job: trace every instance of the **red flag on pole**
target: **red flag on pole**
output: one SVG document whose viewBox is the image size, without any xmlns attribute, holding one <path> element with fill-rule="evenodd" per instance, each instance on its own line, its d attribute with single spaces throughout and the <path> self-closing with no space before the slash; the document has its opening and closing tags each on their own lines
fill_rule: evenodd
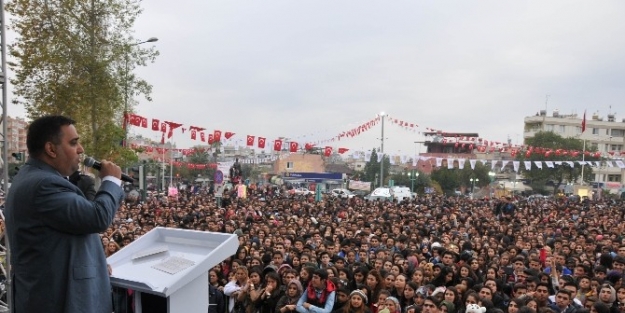
<svg viewBox="0 0 625 313">
<path fill-rule="evenodd" d="M 225 132 L 224 137 L 226 138 L 224 139 L 229 139 L 236 134 L 232 132 Z"/>
<path fill-rule="evenodd" d="M 338 151 L 339 154 L 342 154 L 348 151 L 350 149 L 346 148 L 339 148 Z"/>
<path fill-rule="evenodd" d="M 264 149 L 265 147 L 266 138 L 262 137 L 258 137 L 258 148 Z"/>
<path fill-rule="evenodd" d="M 208 134 L 208 138 L 207 141 L 209 145 L 213 144 L 215 142 L 214 139 L 214 134 Z"/>
<path fill-rule="evenodd" d="M 586 111 L 584 111 L 583 119 L 581 125 L 582 132 L 583 134 L 586 128 Z"/>
</svg>

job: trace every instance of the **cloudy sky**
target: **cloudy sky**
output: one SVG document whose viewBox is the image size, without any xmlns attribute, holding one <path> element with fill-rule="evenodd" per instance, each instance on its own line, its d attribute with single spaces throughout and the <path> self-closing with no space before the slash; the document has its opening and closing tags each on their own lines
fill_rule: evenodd
<svg viewBox="0 0 625 313">
<path fill-rule="evenodd" d="M 144 116 L 237 133 L 236 138 L 245 141 L 245 135 L 265 136 L 270 141 L 282 135 L 302 142 L 328 138 L 370 119 L 380 112 L 420 125 L 415 134 L 388 123 L 385 128 L 385 153 L 412 154 L 416 149 L 414 141 L 424 139 L 418 132 L 430 127 L 450 132 L 476 132 L 487 140 L 522 142 L 523 118 L 545 108 L 545 97 L 549 94 L 548 110 L 558 109 L 563 113 L 599 112 L 603 116 L 612 108 L 619 120 L 625 116 L 625 36 L 624 1 L 374 1 L 318 1 L 294 0 L 237 1 L 145 0 L 143 4 L 144 12 L 137 22 L 135 37 L 144 40 L 153 36 L 160 38 L 155 44 L 161 54 L 156 62 L 137 72 L 154 85 L 153 102 L 142 101 L 136 111 Z M 379 146 L 380 126 L 355 138 L 334 142 L 331 146 L 363 150 Z M 191 147 L 195 142 L 177 132 L 176 141 L 181 148 Z M 157 133 L 147 130 L 135 130 L 151 138 L 160 139 Z"/>
</svg>

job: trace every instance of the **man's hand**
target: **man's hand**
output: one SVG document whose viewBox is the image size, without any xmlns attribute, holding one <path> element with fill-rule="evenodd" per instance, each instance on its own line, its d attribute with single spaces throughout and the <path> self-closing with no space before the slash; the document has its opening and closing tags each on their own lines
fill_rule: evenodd
<svg viewBox="0 0 625 313">
<path fill-rule="evenodd" d="M 305 302 L 304 304 L 303 302 L 303 307 L 307 309 L 310 309 L 311 306 L 313 306 L 309 303 Z"/>
<path fill-rule="evenodd" d="M 101 169 L 99 170 L 99 174 L 100 178 L 103 178 L 107 176 L 112 176 L 121 179 L 121 175 L 122 173 L 121 168 L 117 165 L 109 161 L 103 160 L 101 162 Z"/>
</svg>

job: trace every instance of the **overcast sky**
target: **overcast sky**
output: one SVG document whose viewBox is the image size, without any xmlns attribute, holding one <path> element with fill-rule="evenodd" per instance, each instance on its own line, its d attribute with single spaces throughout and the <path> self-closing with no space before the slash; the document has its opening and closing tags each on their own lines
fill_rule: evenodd
<svg viewBox="0 0 625 313">
<path fill-rule="evenodd" d="M 270 141 L 280 136 L 295 138 L 302 144 L 308 140 L 328 138 L 374 117 L 380 112 L 420 125 L 419 132 L 429 127 L 451 132 L 476 132 L 487 140 L 522 142 L 523 118 L 545 108 L 545 97 L 550 94 L 548 110 L 558 109 L 562 113 L 598 112 L 605 116 L 611 106 L 620 121 L 625 115 L 625 1 L 399 1 L 292 1 L 235 1 L 143 0 L 144 11 L 136 25 L 136 38 L 143 40 L 153 36 L 160 38 L 155 44 L 161 54 L 155 63 L 137 72 L 154 85 L 153 102 L 142 101 L 136 111 L 143 116 L 236 133 L 235 137 L 245 142 L 245 135 L 264 136 Z M 416 148 L 413 142 L 423 137 L 387 123 L 385 129 L 385 153 L 412 154 Z M 379 126 L 357 137 L 335 143 L 331 146 L 363 150 L 379 146 L 380 130 Z M 186 148 L 196 144 L 178 131 L 175 136 L 179 147 Z M 160 139 L 158 134 L 149 130 L 135 130 L 151 138 Z"/>
</svg>

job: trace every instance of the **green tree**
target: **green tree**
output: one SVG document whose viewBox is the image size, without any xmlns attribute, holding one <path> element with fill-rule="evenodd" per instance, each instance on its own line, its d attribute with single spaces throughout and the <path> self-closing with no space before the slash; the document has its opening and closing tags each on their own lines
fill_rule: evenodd
<svg viewBox="0 0 625 313">
<path fill-rule="evenodd" d="M 439 184 L 441 188 L 444 193 L 453 193 L 455 189 L 460 186 L 460 182 L 458 179 L 458 174 L 456 169 L 449 169 L 446 167 L 440 167 L 432 172 L 431 179 Z"/>
<path fill-rule="evenodd" d="M 526 139 L 526 145 L 539 148 L 542 153 L 531 153 L 528 158 L 525 153 L 519 153 L 516 158 L 519 161 L 532 161 L 532 167 L 530 171 L 526 170 L 524 166 L 520 167 L 524 177 L 531 180 L 533 185 L 539 184 L 543 185 L 550 180 L 554 185 L 554 194 L 557 193 L 559 187 L 565 182 L 574 182 L 581 177 L 581 167 L 578 163 L 571 166 L 565 161 L 581 161 L 582 157 L 583 141 L 576 138 L 565 138 L 553 132 L 538 132 L 532 137 Z M 548 168 L 543 165 L 543 169 L 539 169 L 535 166 L 534 161 L 564 161 L 563 163 L 554 165 L 554 168 Z M 592 181 L 592 168 L 589 166 L 585 166 L 584 173 L 584 181 L 588 182 Z M 586 156 L 585 161 L 595 161 L 599 159 L 592 156 Z"/>
<path fill-rule="evenodd" d="M 472 169 L 467 159 L 467 161 L 463 169 L 456 169 L 459 181 L 461 186 L 466 187 L 471 187 L 472 185 L 471 179 L 479 179 L 475 183 L 475 187 L 482 187 L 490 184 L 490 178 L 488 174 L 490 169 L 484 165 L 480 162 L 476 162 L 474 170 Z"/>
<path fill-rule="evenodd" d="M 77 120 L 77 128 L 81 136 L 81 141 L 87 153 L 99 158 L 111 158 L 124 165 L 136 160 L 133 151 L 119 147 L 125 133 L 122 127 L 125 107 L 130 111 L 135 104 L 133 96 L 142 94 L 150 101 L 151 85 L 144 80 L 131 74 L 134 68 L 152 62 L 158 54 L 157 50 L 140 48 L 132 34 L 132 28 L 137 17 L 141 12 L 140 1 L 129 0 L 52 1 L 42 0 L 13 0 L 5 7 L 12 18 L 9 28 L 17 33 L 17 38 L 10 46 L 11 61 L 9 65 L 16 75 L 11 80 L 16 98 L 13 103 L 24 106 L 30 119 L 49 114 L 61 114 L 70 116 Z"/>
<path fill-rule="evenodd" d="M 414 180 L 414 188 L 413 192 L 416 192 L 421 194 L 425 192 L 425 187 L 431 187 L 431 181 L 430 176 L 423 173 L 423 172 L 416 171 L 414 172 L 419 174 Z M 413 186 L 413 182 L 411 179 L 412 171 L 407 169 L 400 173 L 396 173 L 390 177 L 394 180 L 396 186 L 400 185 L 405 186 L 410 188 Z"/>
<path fill-rule="evenodd" d="M 375 148 L 374 148 L 371 155 L 370 159 L 366 162 L 364 170 L 364 181 L 374 182 L 376 186 L 379 184 L 380 166 L 380 162 L 378 162 L 378 154 Z M 382 162 L 384 162 L 384 185 L 386 185 L 388 181 L 389 177 L 390 161 L 389 157 L 385 155 L 383 158 Z"/>
</svg>

